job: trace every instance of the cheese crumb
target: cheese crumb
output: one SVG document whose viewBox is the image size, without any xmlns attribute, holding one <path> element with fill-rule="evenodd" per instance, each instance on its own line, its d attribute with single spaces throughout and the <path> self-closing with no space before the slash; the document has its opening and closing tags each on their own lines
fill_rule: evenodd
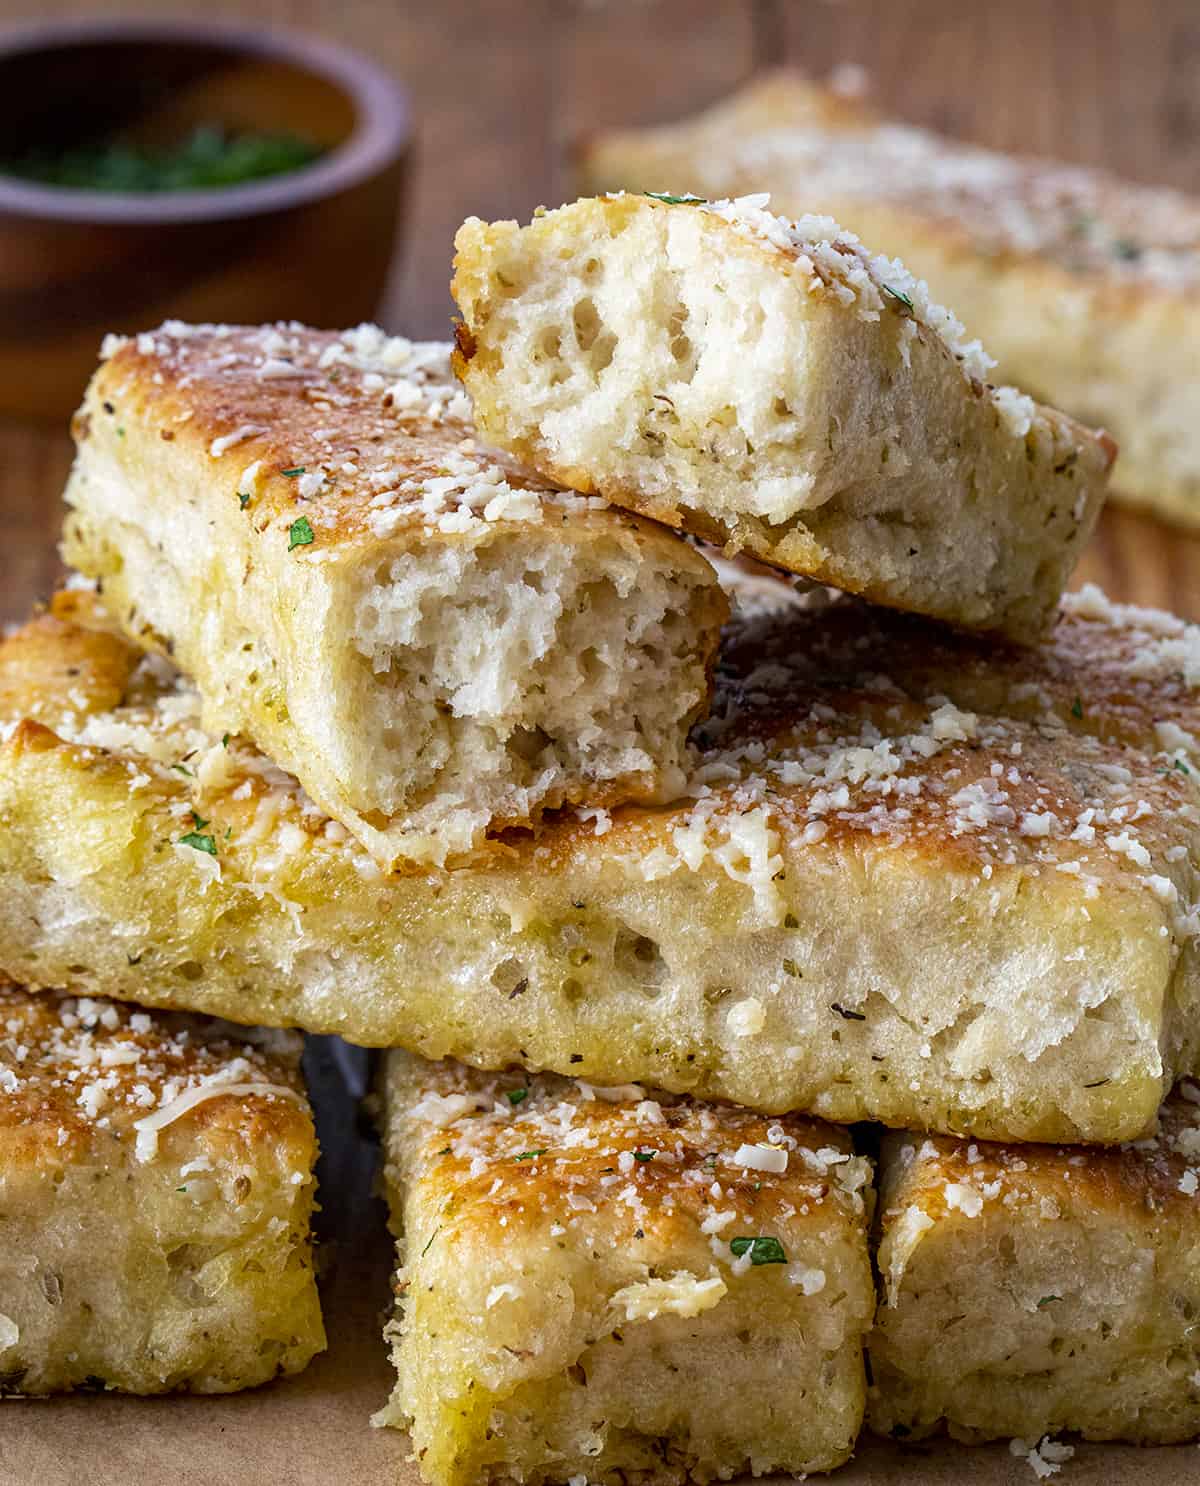
<svg viewBox="0 0 1200 1486">
<path fill-rule="evenodd" d="M 716 1306 L 727 1292 L 727 1285 L 720 1275 L 701 1280 L 688 1273 L 680 1273 L 668 1278 L 656 1278 L 624 1287 L 613 1295 L 611 1304 L 614 1309 L 622 1311 L 626 1322 L 654 1319 L 664 1313 L 686 1318 L 698 1315 Z"/>
<path fill-rule="evenodd" d="M 733 1163 L 744 1168 L 774 1173 L 782 1173 L 787 1170 L 788 1160 L 788 1151 L 777 1146 L 745 1143 L 738 1148 L 733 1157 Z"/>
<path fill-rule="evenodd" d="M 731 1007 L 726 1016 L 726 1024 L 731 1034 L 738 1038 L 754 1036 L 762 1032 L 766 1021 L 765 1009 L 761 1001 L 753 997 L 749 997 Z"/>
<path fill-rule="evenodd" d="M 821 1268 L 810 1268 L 798 1263 L 788 1265 L 788 1276 L 790 1283 L 796 1285 L 806 1297 L 820 1293 L 826 1287 L 826 1274 Z"/>
<path fill-rule="evenodd" d="M 490 1288 L 485 1303 L 485 1309 L 489 1310 L 504 1299 L 520 1299 L 521 1291 L 517 1286 L 511 1283 L 503 1283 Z"/>
<path fill-rule="evenodd" d="M 1072 1458 L 1075 1452 L 1073 1446 L 1054 1441 L 1047 1434 L 1039 1443 L 1017 1439 L 1010 1441 L 1010 1453 L 1015 1457 L 1026 1460 L 1038 1479 L 1045 1479 L 1059 1472 L 1063 1463 Z"/>
<path fill-rule="evenodd" d="M 983 1199 L 981 1194 L 971 1186 L 960 1183 L 948 1183 L 945 1188 L 944 1195 L 947 1206 L 961 1211 L 967 1216 L 973 1218 L 979 1216 L 983 1207 Z"/>
</svg>

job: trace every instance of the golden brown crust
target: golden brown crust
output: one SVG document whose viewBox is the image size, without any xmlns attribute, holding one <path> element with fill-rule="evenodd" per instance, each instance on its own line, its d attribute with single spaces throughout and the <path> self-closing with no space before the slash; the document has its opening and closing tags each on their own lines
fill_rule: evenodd
<svg viewBox="0 0 1200 1486">
<path fill-rule="evenodd" d="M 0 1163 L 8 1180 L 86 1157 L 99 1129 L 106 1143 L 114 1139 L 133 1152 L 140 1120 L 189 1092 L 226 1083 L 239 1086 L 235 1093 L 210 1096 L 182 1115 L 189 1141 L 230 1159 L 251 1158 L 264 1149 L 290 1150 L 298 1163 L 314 1149 L 314 1131 L 299 1067 L 300 1040 L 288 1032 L 250 1033 L 231 1025 L 187 1016 L 149 1015 L 119 1004 L 56 992 L 33 995 L 10 982 L 0 984 L 0 1070 L 6 1070 L 0 1107 Z M 176 1138 L 164 1132 L 164 1144 Z"/>
<path fill-rule="evenodd" d="M 129 439 L 135 419 L 138 439 L 168 439 L 174 458 L 191 458 L 238 504 L 239 492 L 251 494 L 243 506 L 246 522 L 261 539 L 287 542 L 290 525 L 303 516 L 317 534 L 314 542 L 291 551 L 294 562 L 324 561 L 321 553 L 375 538 L 385 516 L 389 536 L 417 535 L 457 508 L 459 492 L 453 488 L 431 504 L 429 481 L 453 485 L 463 461 L 463 442 L 473 434 L 468 399 L 445 374 L 445 347 L 386 338 L 372 326 L 349 332 L 321 332 L 302 326 L 192 326 L 170 321 L 156 332 L 113 343 L 89 390 L 81 442 Z M 540 499 L 563 499 L 563 508 L 546 527 L 549 541 L 579 503 L 495 450 L 485 450 L 474 471 L 476 479 L 485 470 Z M 664 550 L 674 550 L 653 526 L 620 510 L 592 513 L 598 527 L 625 528 Z M 438 534 L 450 542 L 468 540 L 466 533 L 444 525 Z M 384 377 L 390 359 L 396 384 L 390 390 Z"/>
<path fill-rule="evenodd" d="M 1132 782 L 1154 807 L 1138 815 L 1140 836 L 1173 841 L 1172 818 L 1194 819 L 1187 741 L 1179 766 L 1153 765 L 1146 755 L 1177 748 L 1170 727 L 1200 733 L 1200 644 L 1195 629 L 1156 611 L 1109 605 L 1107 617 L 1095 617 L 1096 596 L 1067 600 L 1067 610 L 1051 640 L 1039 648 L 998 645 L 846 599 L 823 608 L 756 617 L 729 626 L 716 674 L 717 691 L 709 719 L 698 727 L 699 777 L 728 765 L 750 781 L 760 748 L 783 762 L 770 770 L 772 799 L 784 822 L 802 830 L 816 798 L 841 776 L 840 753 L 871 738 L 929 741 L 899 758 L 884 773 L 912 768 L 922 783 L 893 807 L 886 789 L 873 811 L 872 835 L 926 844 L 930 853 L 964 863 L 996 863 L 1016 852 L 1033 863 L 1047 854 L 1086 859 L 1094 871 L 1125 870 L 1120 855 L 1081 851 L 1094 836 L 1072 839 L 1069 832 L 1023 837 L 1011 827 L 1028 809 L 1055 812 L 1063 823 L 1087 808 L 1088 797 Z M 223 746 L 225 757 L 211 786 L 195 780 L 196 716 L 169 700 L 191 695 L 151 664 L 135 671 L 132 650 L 103 630 L 32 621 L 33 635 L 50 672 L 23 670 L 29 691 L 14 686 L 0 720 L 25 720 L 25 697 L 45 707 L 42 677 L 101 662 L 119 645 L 127 683 L 116 708 L 153 734 L 183 722 L 148 787 L 166 801 L 191 800 L 212 816 L 218 838 L 228 830 L 232 842 L 251 827 L 260 799 L 287 786 L 287 779 L 235 739 Z M 517 857 L 551 870 L 596 841 L 591 818 L 564 811 L 535 836 L 515 830 L 490 843 L 480 862 Z M 610 828 L 640 857 L 668 840 L 695 813 L 691 799 L 666 809 L 632 807 L 616 812 Z M 1012 742 L 1020 745 L 1004 781 L 1005 809 L 973 830 L 956 795 L 990 776 Z M 70 689 L 61 705 L 62 739 L 87 767 L 125 751 L 86 744 L 87 718 L 104 708 L 75 705 Z M 842 810 L 816 800 L 825 838 L 854 839 L 864 824 L 850 796 Z M 295 824 L 315 842 L 327 838 L 325 816 L 304 807 Z M 40 728 L 15 731 L 9 745 L 47 747 Z M 25 654 L 28 631 L 22 628 L 0 645 L 0 669 L 12 647 Z M 425 876 L 420 867 L 399 862 L 393 876 Z M 1109 778 L 1112 768 L 1133 767 L 1132 781 Z M 929 718 L 949 702 L 943 728 Z M 95 611 L 89 603 L 77 612 L 86 625 Z M 738 787 L 717 787 L 732 803 Z M 871 788 L 861 794 L 861 808 L 871 803 Z"/>
<path fill-rule="evenodd" d="M 586 1210 L 590 1241 L 619 1245 L 646 1242 L 647 1252 L 678 1253 L 713 1205 L 712 1183 L 719 1180 L 721 1209 L 736 1212 L 732 1232 L 775 1233 L 802 1209 L 815 1218 L 825 1206 L 851 1217 L 863 1211 L 864 1168 L 846 1131 L 797 1115 L 766 1116 L 731 1106 L 718 1106 L 639 1088 L 593 1090 L 587 1083 L 517 1070 L 490 1076 L 451 1062 L 431 1065 L 396 1054 L 387 1091 L 407 1172 L 420 1174 L 426 1203 L 449 1214 L 484 1245 Z M 735 1153 L 747 1146 L 790 1151 L 786 1179 L 734 1162 Z M 467 1109 L 454 1113 L 456 1097 Z"/>
<path fill-rule="evenodd" d="M 730 630 L 718 672 L 720 694 L 746 704 L 746 677 L 763 664 L 784 664 L 789 676 L 789 705 L 799 714 L 819 701 L 838 710 L 853 706 L 856 692 L 894 686 L 916 702 L 941 693 L 970 711 L 1063 729 L 1070 733 L 1152 752 L 1165 745 L 1159 731 L 1165 722 L 1192 732 L 1200 725 L 1200 630 L 1160 611 L 1113 603 L 1090 585 L 1082 593 L 1065 597 L 1056 627 L 1042 644 L 1031 648 L 995 640 L 988 643 L 914 616 L 878 612 L 860 604 L 840 602 L 795 613 L 785 627 L 768 618 Z M 780 721 L 761 717 L 762 700 L 746 709 L 765 734 Z"/>
<path fill-rule="evenodd" d="M 0 715 L 33 719 L 52 724 L 67 710 L 87 713 L 108 711 L 123 703 L 131 674 L 140 657 L 136 649 L 117 634 L 105 632 L 104 621 L 88 593 L 63 591 L 55 596 L 48 612 L 41 614 L 10 636 L 0 650 Z"/>
<path fill-rule="evenodd" d="M 880 1217 L 885 1229 L 913 1207 L 938 1223 L 952 1213 L 946 1189 L 978 1192 L 1011 1208 L 1052 1200 L 1060 1210 L 1097 1220 L 1137 1211 L 1166 1214 L 1173 1208 L 1189 1217 L 1196 1211 L 1196 1197 L 1185 1174 L 1196 1171 L 1200 1150 L 1200 1115 L 1197 1085 L 1185 1080 L 1163 1106 L 1156 1134 L 1112 1148 L 968 1142 L 947 1137 L 892 1134 L 885 1137 L 884 1190 Z"/>
</svg>

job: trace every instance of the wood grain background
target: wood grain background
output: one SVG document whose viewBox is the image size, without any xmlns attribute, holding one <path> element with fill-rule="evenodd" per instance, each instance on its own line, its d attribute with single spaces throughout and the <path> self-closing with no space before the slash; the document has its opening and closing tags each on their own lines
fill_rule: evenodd
<svg viewBox="0 0 1200 1486">
<path fill-rule="evenodd" d="M 663 121 L 704 105 L 741 83 L 757 68 L 788 61 L 822 77 L 841 64 L 865 67 L 874 97 L 898 116 L 1007 149 L 1049 153 L 1200 192 L 1200 4 L 1195 0 L 884 0 L 441 0 L 426 4 L 371 0 L 205 0 L 204 14 L 300 26 L 363 48 L 409 84 L 419 127 L 417 170 L 405 238 L 380 317 L 389 328 L 420 336 L 444 335 L 450 311 L 447 285 L 452 234 L 464 215 L 517 216 L 570 195 L 564 148 L 579 132 L 618 123 Z M 59 498 L 71 451 L 63 429 L 0 424 L 1 621 L 17 620 L 56 581 Z M 1077 577 L 1101 581 L 1115 597 L 1168 607 L 1200 620 L 1200 540 L 1125 512 L 1109 511 Z M 37 9 L 0 0 L 0 22 L 107 12 L 113 8 L 84 0 L 42 0 Z M 190 0 L 121 0 L 121 14 L 196 16 Z"/>
</svg>

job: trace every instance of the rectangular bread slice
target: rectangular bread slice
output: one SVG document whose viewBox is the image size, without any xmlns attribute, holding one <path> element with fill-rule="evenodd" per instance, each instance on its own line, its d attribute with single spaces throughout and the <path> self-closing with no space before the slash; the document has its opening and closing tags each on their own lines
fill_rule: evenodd
<svg viewBox="0 0 1200 1486">
<path fill-rule="evenodd" d="M 553 1076 L 485 1075 L 452 1063 L 429 1064 L 398 1052 L 389 1055 L 385 1084 L 385 1189 L 398 1242 L 397 1317 L 388 1328 L 399 1383 L 377 1422 L 409 1429 L 421 1475 L 433 1486 L 479 1486 L 491 1482 L 681 1483 L 763 1474 L 830 1470 L 848 1457 L 860 1427 L 865 1391 L 861 1340 L 875 1306 L 866 1239 L 871 1170 L 842 1131 L 791 1115 L 776 1121 L 741 1110 L 646 1093 L 637 1086 L 607 1090 Z"/>
<path fill-rule="evenodd" d="M 899 256 L 942 302 L 949 304 L 998 361 L 998 376 L 1090 423 L 1107 428 L 1121 446 L 1113 494 L 1188 525 L 1200 525 L 1200 436 L 1196 428 L 1194 386 L 1200 374 L 1200 200 L 1054 161 L 1009 156 L 881 117 L 867 104 L 783 71 L 765 76 L 706 112 L 668 127 L 615 131 L 585 142 L 578 155 L 577 186 L 586 193 L 619 189 L 689 191 L 715 198 L 769 190 L 776 209 L 791 214 L 826 212 L 882 251 Z"/>
<path fill-rule="evenodd" d="M 623 194 L 582 201 L 536 217 L 528 227 L 468 219 L 457 235 L 453 291 L 463 315 L 455 367 L 471 394 L 481 430 L 543 475 L 875 601 L 973 628 L 1034 641 L 1051 625 L 1063 587 L 1101 506 L 1114 445 L 1010 388 L 988 386 L 990 360 L 899 262 L 875 257 L 830 218 L 806 216 L 793 223 L 768 213 L 764 197 L 718 202 Z"/>
<path fill-rule="evenodd" d="M 339 336 L 297 327 L 192 327 L 176 324 L 110 346 L 74 425 L 79 453 L 69 484 L 64 556 L 103 586 L 106 603 L 131 637 L 172 657 L 198 686 L 209 731 L 244 735 L 294 774 L 325 811 L 352 831 L 386 867 L 399 856 L 435 862 L 470 853 L 491 830 L 530 823 L 565 801 L 594 806 L 671 796 L 687 767 L 686 730 L 705 705 L 724 602 L 706 560 L 663 530 L 534 479 L 477 442 L 466 399 L 449 371 L 449 347 L 390 338 L 369 325 Z"/>
<path fill-rule="evenodd" d="M 715 706 L 686 795 L 672 807 L 564 812 L 535 838 L 511 834 L 474 866 L 385 873 L 283 773 L 238 738 L 225 743 L 200 729 L 194 692 L 103 627 L 93 595 L 77 591 L 0 645 L 0 712 L 12 734 L 0 749 L 0 968 L 40 986 L 71 982 L 118 997 L 315 1030 L 496 1068 L 518 1063 L 607 1083 L 636 1081 L 761 1108 L 1013 1139 L 1122 1141 L 1145 1133 L 1172 1081 L 1200 1068 L 1200 967 L 1197 962 L 1200 631 L 1160 613 L 1112 607 L 1094 589 L 1070 602 L 1053 639 L 1037 651 L 1000 647 L 851 601 L 745 619 L 729 629 Z"/>
<path fill-rule="evenodd" d="M 983 1144 L 896 1134 L 886 1136 L 881 1156 L 880 1306 L 870 1348 L 874 1384 L 869 1412 L 874 1430 L 908 1440 L 943 1429 L 963 1441 L 1013 1436 L 1031 1442 L 1067 1429 L 1090 1439 L 1170 1444 L 1200 1436 L 1200 1344 L 1194 1319 L 1200 1311 L 1200 1195 L 1200 1089 L 1185 1082 L 1164 1105 L 1157 1136 L 1116 1150 Z"/>
<path fill-rule="evenodd" d="M 309 1239 L 317 1142 L 299 1068 L 300 1039 L 293 1034 L 255 1032 L 194 1018 L 147 1013 L 106 1001 L 51 992 L 39 996 L 6 982 L 0 986 L 0 1395 L 40 1395 L 87 1388 L 153 1395 L 173 1390 L 220 1394 L 300 1371 L 325 1344 Z"/>
</svg>

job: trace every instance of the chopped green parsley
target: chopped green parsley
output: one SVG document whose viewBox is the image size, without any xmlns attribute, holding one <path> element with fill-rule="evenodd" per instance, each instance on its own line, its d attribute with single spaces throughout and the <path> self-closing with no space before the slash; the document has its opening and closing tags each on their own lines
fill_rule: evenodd
<svg viewBox="0 0 1200 1486">
<path fill-rule="evenodd" d="M 306 467 L 301 466 L 281 470 L 281 476 L 288 478 L 296 477 L 306 473 Z"/>
<path fill-rule="evenodd" d="M 907 293 L 896 289 L 889 285 L 882 284 L 883 292 L 889 296 L 907 311 L 910 316 L 914 313 L 914 307 L 911 299 Z"/>
<path fill-rule="evenodd" d="M 523 1161 L 532 1160 L 546 1154 L 546 1148 L 540 1148 L 535 1150 L 527 1151 L 519 1154 L 514 1158 L 518 1161 Z"/>
<path fill-rule="evenodd" d="M 1080 696 L 1076 694 L 1071 709 L 1071 715 L 1078 720 L 1083 720 L 1084 712 L 1082 701 Z"/>
<path fill-rule="evenodd" d="M 313 530 L 307 518 L 301 516 L 289 527 L 289 535 L 288 550 L 291 551 L 297 547 L 312 544 L 315 540 Z"/>
<path fill-rule="evenodd" d="M 647 191 L 642 195 L 666 204 L 678 205 L 683 204 L 707 204 L 707 199 L 690 193 L 676 194 L 661 192 Z"/>
<path fill-rule="evenodd" d="M 214 835 L 205 830 L 211 822 L 199 816 L 193 809 L 192 813 L 193 829 L 179 838 L 179 844 L 186 845 L 215 857 L 218 853 Z"/>
<path fill-rule="evenodd" d="M 510 1104 L 515 1107 L 523 1102 L 527 1097 L 529 1093 L 528 1087 L 506 1090 L 506 1096 Z"/>
<path fill-rule="evenodd" d="M 739 1236 L 730 1239 L 730 1248 L 735 1257 L 741 1257 L 748 1253 L 753 1266 L 787 1263 L 786 1255 L 782 1245 L 778 1239 L 772 1236 Z"/>
<path fill-rule="evenodd" d="M 290 131 L 237 131 L 215 123 L 199 123 L 184 136 L 160 147 L 147 147 L 121 137 L 104 137 L 63 148 L 33 150 L 0 159 L 0 173 L 57 187 L 137 194 L 225 188 L 299 169 L 315 161 L 324 151 L 315 141 Z"/>
</svg>

